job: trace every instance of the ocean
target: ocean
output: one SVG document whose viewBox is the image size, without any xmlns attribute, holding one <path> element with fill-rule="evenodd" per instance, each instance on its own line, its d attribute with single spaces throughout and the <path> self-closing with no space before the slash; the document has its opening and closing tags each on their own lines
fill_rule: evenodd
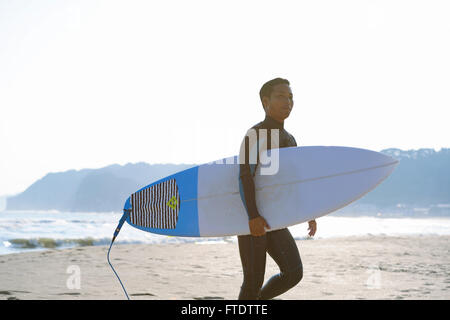
<svg viewBox="0 0 450 320">
<path fill-rule="evenodd" d="M 114 231 L 122 213 L 108 212 L 97 213 L 92 212 L 25 211 L 1 211 L 0 216 L 0 254 L 6 254 L 29 251 L 69 248 L 78 246 L 101 245 L 109 245 Z M 366 216 L 352 217 L 335 216 L 331 214 L 317 219 L 317 232 L 313 239 L 371 235 L 399 236 L 408 235 L 420 236 L 425 235 L 450 235 L 450 218 L 410 218 L 406 217 L 396 218 L 386 218 Z M 143 243 L 149 244 L 156 243 L 179 243 L 192 242 L 200 244 L 209 244 L 238 241 L 236 237 L 206 238 L 172 237 L 143 232 L 125 223 L 115 243 L 119 244 L 134 243 L 132 244 Z M 308 223 L 302 223 L 288 228 L 296 239 L 308 239 Z"/>
</svg>

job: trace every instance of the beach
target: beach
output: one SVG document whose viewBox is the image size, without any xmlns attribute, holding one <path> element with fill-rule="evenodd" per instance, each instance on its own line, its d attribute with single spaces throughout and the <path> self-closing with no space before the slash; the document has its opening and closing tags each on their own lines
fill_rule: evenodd
<svg viewBox="0 0 450 320">
<path fill-rule="evenodd" d="M 450 236 L 356 236 L 347 237 L 296 241 L 300 252 L 304 269 L 304 277 L 298 285 L 276 298 L 294 300 L 321 299 L 450 299 Z M 112 247 L 111 260 L 132 299 L 236 299 L 242 282 L 242 274 L 237 241 L 220 243 L 138 244 L 120 244 Z M 126 299 L 121 286 L 107 262 L 106 257 L 108 246 L 87 246 L 81 247 L 0 255 L 0 299 Z M 268 255 L 265 280 L 279 271 L 273 260 Z"/>
</svg>

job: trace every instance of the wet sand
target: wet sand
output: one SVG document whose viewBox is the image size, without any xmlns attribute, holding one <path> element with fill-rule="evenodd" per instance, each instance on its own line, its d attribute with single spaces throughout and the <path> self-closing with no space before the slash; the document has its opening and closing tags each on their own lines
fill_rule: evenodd
<svg viewBox="0 0 450 320">
<path fill-rule="evenodd" d="M 409 237 L 367 236 L 326 239 L 302 240 L 297 241 L 304 268 L 304 277 L 298 285 L 278 298 L 294 300 L 315 299 L 450 299 L 450 236 L 425 236 Z M 192 243 L 153 245 L 114 245 L 111 253 L 111 260 L 132 299 L 236 299 L 242 282 L 242 272 L 237 242 L 216 244 L 196 244 Z M 53 250 L 4 255 L 0 256 L 0 299 L 126 299 L 122 289 L 106 260 L 107 246 L 92 246 L 58 250 Z M 273 260 L 267 256 L 266 280 L 279 271 Z"/>
</svg>

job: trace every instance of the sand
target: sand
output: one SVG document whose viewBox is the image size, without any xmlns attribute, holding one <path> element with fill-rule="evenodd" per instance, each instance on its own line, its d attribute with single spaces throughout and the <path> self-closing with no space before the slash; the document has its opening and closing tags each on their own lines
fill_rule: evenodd
<svg viewBox="0 0 450 320">
<path fill-rule="evenodd" d="M 317 299 L 450 299 L 450 236 L 425 236 L 409 237 L 367 236 L 326 239 L 302 240 L 297 241 L 304 268 L 304 277 L 298 285 L 278 298 L 294 300 Z M 155 245 L 114 245 L 111 254 L 112 262 L 132 299 L 236 299 L 243 279 L 237 243 L 231 241 L 223 244 L 197 244 L 191 243 Z M 124 294 L 106 259 L 107 246 L 91 246 L 59 250 L 53 250 L 4 255 L 0 256 L 0 299 L 125 299 Z M 268 256 L 266 272 L 266 280 L 272 275 L 279 272 L 276 263 Z"/>
</svg>

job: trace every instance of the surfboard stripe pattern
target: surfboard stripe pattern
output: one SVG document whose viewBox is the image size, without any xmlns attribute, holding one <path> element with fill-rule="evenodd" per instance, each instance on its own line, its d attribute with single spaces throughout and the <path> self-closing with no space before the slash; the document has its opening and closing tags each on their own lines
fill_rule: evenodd
<svg viewBox="0 0 450 320">
<path fill-rule="evenodd" d="M 131 204 L 132 206 L 130 218 L 132 224 L 146 228 L 169 229 L 175 229 L 178 219 L 178 214 L 180 206 L 180 201 L 178 187 L 175 179 L 171 179 L 139 191 L 131 195 Z"/>
</svg>

